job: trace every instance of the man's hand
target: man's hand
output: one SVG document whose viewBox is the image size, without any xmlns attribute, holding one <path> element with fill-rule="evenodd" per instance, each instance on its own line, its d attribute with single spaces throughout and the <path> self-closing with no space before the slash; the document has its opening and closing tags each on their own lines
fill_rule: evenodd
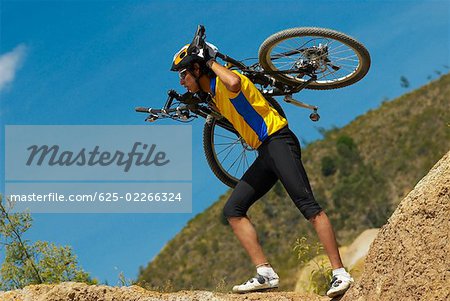
<svg viewBox="0 0 450 301">
<path fill-rule="evenodd" d="M 216 58 L 218 52 L 218 48 L 212 44 L 205 42 L 205 47 L 203 50 L 203 57 L 206 63 L 207 62 Z"/>
</svg>

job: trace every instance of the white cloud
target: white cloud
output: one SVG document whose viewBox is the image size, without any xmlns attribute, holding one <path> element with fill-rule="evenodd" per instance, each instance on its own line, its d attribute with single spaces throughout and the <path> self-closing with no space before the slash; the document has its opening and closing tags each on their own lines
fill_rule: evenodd
<svg viewBox="0 0 450 301">
<path fill-rule="evenodd" d="M 15 77 L 16 72 L 20 67 L 25 55 L 26 51 L 26 45 L 21 44 L 16 47 L 10 52 L 0 55 L 0 92 L 6 88 L 8 84 L 12 83 Z"/>
</svg>

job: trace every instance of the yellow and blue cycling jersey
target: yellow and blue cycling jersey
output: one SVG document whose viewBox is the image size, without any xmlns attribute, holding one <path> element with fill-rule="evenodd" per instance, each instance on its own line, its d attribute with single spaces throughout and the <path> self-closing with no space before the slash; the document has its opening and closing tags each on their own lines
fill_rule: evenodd
<svg viewBox="0 0 450 301">
<path fill-rule="evenodd" d="M 241 77 L 241 90 L 236 93 L 229 91 L 218 77 L 211 79 L 210 87 L 213 95 L 213 100 L 220 113 L 231 123 L 248 145 L 256 150 L 267 137 L 281 129 L 287 125 L 287 120 L 280 115 L 276 110 L 272 108 L 262 94 L 250 80 L 245 76 L 236 71 L 232 71 Z"/>
</svg>

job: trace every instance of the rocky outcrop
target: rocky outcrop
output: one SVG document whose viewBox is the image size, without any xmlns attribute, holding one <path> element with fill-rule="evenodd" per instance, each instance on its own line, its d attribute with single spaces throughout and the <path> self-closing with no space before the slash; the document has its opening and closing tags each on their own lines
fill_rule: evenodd
<svg viewBox="0 0 450 301">
<path fill-rule="evenodd" d="M 374 241 L 365 260 L 364 273 L 361 278 L 346 294 L 342 301 L 399 300 L 450 300 L 450 152 L 448 152 L 415 187 L 398 206 L 386 225 L 382 227 L 378 235 Z"/>
</svg>

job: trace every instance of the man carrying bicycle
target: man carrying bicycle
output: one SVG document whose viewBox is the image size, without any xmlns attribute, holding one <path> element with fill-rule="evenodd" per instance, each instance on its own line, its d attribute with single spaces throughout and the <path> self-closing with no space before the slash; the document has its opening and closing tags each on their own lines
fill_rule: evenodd
<svg viewBox="0 0 450 301">
<path fill-rule="evenodd" d="M 279 286 L 279 277 L 267 260 L 259 243 L 255 229 L 246 213 L 250 207 L 254 203 L 273 187 L 277 180 L 281 181 L 294 203 L 306 219 L 312 223 L 327 254 L 333 269 L 333 280 L 327 294 L 330 298 L 341 295 L 350 287 L 353 279 L 343 266 L 332 226 L 327 216 L 314 197 L 304 168 L 301 161 L 301 153 L 299 141 L 293 132 L 289 129 L 287 120 L 271 107 L 259 90 L 246 76 L 228 69 L 216 62 L 217 48 L 207 42 L 202 50 L 196 53 L 190 51 L 188 44 L 174 55 L 171 71 L 179 71 L 180 84 L 192 93 L 203 92 L 211 95 L 215 109 L 231 123 L 248 145 L 258 151 L 258 157 L 241 178 L 223 209 L 224 214 L 238 239 L 249 255 L 256 268 L 256 275 L 244 283 L 233 287 L 233 292 L 242 293 L 271 289 Z"/>
</svg>

